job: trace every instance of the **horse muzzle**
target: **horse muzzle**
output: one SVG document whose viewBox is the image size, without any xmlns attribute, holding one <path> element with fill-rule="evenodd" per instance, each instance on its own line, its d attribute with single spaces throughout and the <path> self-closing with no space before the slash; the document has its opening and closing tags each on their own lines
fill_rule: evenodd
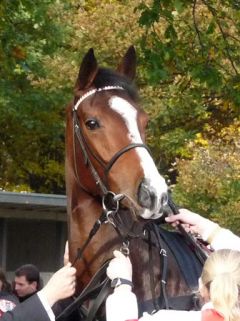
<svg viewBox="0 0 240 321">
<path fill-rule="evenodd" d="M 167 192 L 163 192 L 159 193 L 151 184 L 149 184 L 148 180 L 144 179 L 139 185 L 137 197 L 138 197 L 138 204 L 141 206 L 142 210 L 140 216 L 145 219 L 156 219 L 162 216 L 164 207 L 165 207 L 168 202 L 168 196 Z"/>
</svg>

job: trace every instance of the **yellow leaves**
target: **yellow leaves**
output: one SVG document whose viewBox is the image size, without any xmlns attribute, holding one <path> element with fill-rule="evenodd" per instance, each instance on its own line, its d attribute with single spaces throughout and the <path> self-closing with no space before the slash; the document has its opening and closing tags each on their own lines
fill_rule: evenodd
<svg viewBox="0 0 240 321">
<path fill-rule="evenodd" d="M 229 101 L 225 100 L 220 108 L 222 111 L 227 111 L 229 109 L 230 103 Z"/>
<path fill-rule="evenodd" d="M 197 144 L 202 146 L 206 146 L 204 147 L 208 146 L 208 140 L 204 139 L 202 135 L 202 133 L 197 133 L 196 136 L 195 140 L 193 141 Z"/>
<path fill-rule="evenodd" d="M 209 50 L 209 57 L 210 59 L 214 59 L 216 55 L 215 50 L 214 46 L 213 48 L 212 46 Z"/>
<path fill-rule="evenodd" d="M 20 75 L 24 73 L 22 66 L 20 64 L 16 64 L 14 69 L 14 73 L 17 75 Z"/>
</svg>

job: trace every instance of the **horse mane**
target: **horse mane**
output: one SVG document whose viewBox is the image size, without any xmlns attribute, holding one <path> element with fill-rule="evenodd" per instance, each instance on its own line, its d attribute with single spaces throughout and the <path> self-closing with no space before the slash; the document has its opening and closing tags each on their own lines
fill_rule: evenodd
<svg viewBox="0 0 240 321">
<path fill-rule="evenodd" d="M 93 85 L 97 88 L 101 88 L 107 86 L 119 86 L 123 88 L 127 93 L 134 101 L 138 101 L 139 99 L 138 93 L 135 85 L 125 76 L 118 73 L 107 68 L 99 68 L 99 69 L 95 78 L 93 82 Z"/>
</svg>

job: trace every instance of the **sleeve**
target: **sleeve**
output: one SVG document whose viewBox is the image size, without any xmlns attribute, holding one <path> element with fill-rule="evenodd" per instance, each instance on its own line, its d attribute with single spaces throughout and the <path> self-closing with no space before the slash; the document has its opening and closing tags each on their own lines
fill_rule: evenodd
<svg viewBox="0 0 240 321">
<path fill-rule="evenodd" d="M 1 321 L 52 321 L 49 316 L 42 303 L 38 295 L 36 294 L 35 294 L 27 300 L 22 303 L 17 305 L 12 311 L 7 312 L 2 316 Z"/>
<path fill-rule="evenodd" d="M 107 321 L 160 321 L 201 321 L 201 311 L 187 311 L 165 310 L 160 310 L 155 313 L 151 315 L 145 312 L 139 320 L 137 316 L 138 312 L 136 296 L 129 289 L 128 291 L 125 289 L 121 291 L 120 287 L 115 289 L 114 293 L 110 295 L 107 299 L 106 304 L 106 316 Z"/>
<path fill-rule="evenodd" d="M 216 234 L 212 237 L 210 244 L 214 250 L 227 249 L 240 251 L 240 238 L 229 230 L 222 228 L 220 228 Z"/>
<path fill-rule="evenodd" d="M 106 302 L 106 320 L 109 321 L 119 321 L 134 320 L 138 320 L 138 307 L 136 297 L 134 293 L 130 290 L 130 286 L 129 289 L 128 289 L 122 285 L 120 286 L 114 290 L 113 294 L 109 295 Z"/>
<path fill-rule="evenodd" d="M 37 294 L 42 304 L 48 315 L 50 320 L 53 321 L 55 321 L 55 316 L 52 309 L 49 304 L 45 297 L 44 296 L 40 290 Z"/>
<path fill-rule="evenodd" d="M 151 315 L 147 313 L 144 313 L 142 317 L 138 320 L 141 321 L 176 321 L 174 320 L 181 321 L 201 321 L 201 311 L 187 311 L 167 310 L 160 310 L 155 313 L 156 314 Z"/>
</svg>

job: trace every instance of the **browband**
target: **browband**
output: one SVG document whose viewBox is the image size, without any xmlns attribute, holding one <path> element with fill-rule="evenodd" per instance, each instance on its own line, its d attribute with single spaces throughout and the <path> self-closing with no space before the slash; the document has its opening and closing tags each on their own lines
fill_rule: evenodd
<svg viewBox="0 0 240 321">
<path fill-rule="evenodd" d="M 92 95 L 98 92 L 104 91 L 117 89 L 118 90 L 124 90 L 124 88 L 120 86 L 104 86 L 106 87 L 98 88 L 97 88 L 90 90 L 84 94 L 84 95 L 80 97 L 76 104 L 75 105 L 74 104 L 73 111 L 76 111 L 81 103 L 87 98 Z"/>
</svg>

